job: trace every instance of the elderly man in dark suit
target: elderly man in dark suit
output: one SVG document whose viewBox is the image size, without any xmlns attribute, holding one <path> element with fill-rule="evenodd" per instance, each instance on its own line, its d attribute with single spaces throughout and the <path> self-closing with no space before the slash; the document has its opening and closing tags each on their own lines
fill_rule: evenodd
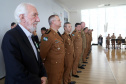
<svg viewBox="0 0 126 84">
<path fill-rule="evenodd" d="M 5 62 L 6 74 L 5 80 L 5 84 L 46 84 L 47 76 L 45 69 L 43 65 L 35 44 L 31 37 L 32 36 L 32 32 L 35 31 L 37 24 L 40 20 L 38 16 L 38 14 L 37 10 L 34 5 L 33 5 L 29 3 L 22 3 L 16 8 L 15 13 L 15 17 L 18 23 L 18 24 L 15 28 L 8 31 L 6 33 L 3 39 L 2 44 L 2 50 Z"/>
</svg>

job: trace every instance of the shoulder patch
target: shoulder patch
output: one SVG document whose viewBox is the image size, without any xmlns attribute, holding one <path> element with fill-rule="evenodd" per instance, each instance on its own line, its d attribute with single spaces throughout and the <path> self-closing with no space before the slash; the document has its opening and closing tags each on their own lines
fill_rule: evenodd
<svg viewBox="0 0 126 84">
<path fill-rule="evenodd" d="M 48 41 L 48 37 L 43 37 L 43 41 Z"/>
<path fill-rule="evenodd" d="M 75 36 L 75 34 L 72 34 L 72 36 Z"/>
<path fill-rule="evenodd" d="M 45 32 L 45 34 L 49 34 L 51 30 L 49 30 Z"/>
</svg>

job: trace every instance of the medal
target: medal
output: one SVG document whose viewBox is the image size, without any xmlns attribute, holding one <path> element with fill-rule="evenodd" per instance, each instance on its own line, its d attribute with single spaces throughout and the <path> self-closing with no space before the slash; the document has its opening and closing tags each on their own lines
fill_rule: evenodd
<svg viewBox="0 0 126 84">
<path fill-rule="evenodd" d="M 59 50 L 60 50 L 60 48 L 56 48 Z"/>
</svg>

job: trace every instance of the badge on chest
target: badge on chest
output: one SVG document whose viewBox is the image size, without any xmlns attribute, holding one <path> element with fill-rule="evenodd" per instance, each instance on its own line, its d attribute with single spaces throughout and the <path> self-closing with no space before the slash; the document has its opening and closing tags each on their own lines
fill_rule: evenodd
<svg viewBox="0 0 126 84">
<path fill-rule="evenodd" d="M 60 46 L 58 45 L 60 45 L 60 41 L 56 39 L 55 38 L 55 43 L 57 46 L 57 50 L 60 50 Z"/>
</svg>

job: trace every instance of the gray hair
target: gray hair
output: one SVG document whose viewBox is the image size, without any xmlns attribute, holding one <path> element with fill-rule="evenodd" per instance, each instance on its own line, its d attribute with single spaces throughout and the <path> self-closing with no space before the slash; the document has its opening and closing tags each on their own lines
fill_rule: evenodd
<svg viewBox="0 0 126 84">
<path fill-rule="evenodd" d="M 54 17 L 56 16 L 60 17 L 57 15 L 51 15 L 48 19 L 49 25 L 51 25 L 52 21 L 57 19 Z"/>
<path fill-rule="evenodd" d="M 14 15 L 17 22 L 18 23 L 20 23 L 20 18 L 18 17 L 22 14 L 28 15 L 27 14 L 27 6 L 30 5 L 35 7 L 33 4 L 29 3 L 22 3 L 18 5 L 15 11 Z"/>
<path fill-rule="evenodd" d="M 65 22 L 64 25 L 65 28 L 67 25 L 68 24 L 72 24 L 69 22 Z"/>
</svg>

